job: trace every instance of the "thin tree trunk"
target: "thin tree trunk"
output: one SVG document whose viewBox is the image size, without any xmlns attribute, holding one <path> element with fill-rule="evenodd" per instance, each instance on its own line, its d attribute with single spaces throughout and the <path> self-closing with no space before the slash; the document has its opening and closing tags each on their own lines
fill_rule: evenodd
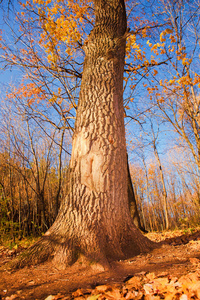
<svg viewBox="0 0 200 300">
<path fill-rule="evenodd" d="M 11 228 L 11 235 L 14 243 L 15 243 L 15 239 L 14 224 L 14 203 L 13 188 L 13 180 L 12 175 L 13 177 L 13 170 L 12 172 L 11 167 L 9 164 L 9 184 L 10 190 L 11 206 L 11 224 L 10 222 Z"/>
<path fill-rule="evenodd" d="M 56 195 L 56 202 L 55 215 L 57 216 L 59 210 L 60 202 L 59 200 L 61 191 L 62 177 L 62 150 L 64 138 L 65 130 L 65 129 L 64 127 L 62 134 L 61 133 L 61 138 L 59 146 L 60 147 L 59 152 L 59 158 L 58 175 L 58 189 Z"/>
<path fill-rule="evenodd" d="M 21 193 L 22 184 L 21 179 L 18 183 L 18 187 L 19 199 L 19 213 L 18 220 L 19 224 L 18 237 L 19 241 L 22 237 L 22 233 L 21 220 L 22 222 L 21 218 L 21 214 L 22 206 L 21 208 L 22 204 L 21 206 L 22 202 L 22 198 Z"/>
<path fill-rule="evenodd" d="M 26 193 L 26 201 L 27 205 L 26 214 L 26 233 L 29 237 L 30 233 L 31 226 L 30 213 L 31 215 L 30 209 L 30 205 L 29 196 L 27 182 L 23 176 L 24 185 L 24 189 Z"/>
<path fill-rule="evenodd" d="M 152 214 L 150 210 L 150 206 L 149 204 L 147 208 L 149 221 L 150 227 L 150 231 L 153 232 L 152 219 Z"/>
<path fill-rule="evenodd" d="M 143 226 L 141 224 L 140 218 L 137 205 L 134 191 L 131 177 L 130 172 L 128 160 L 128 154 L 127 157 L 127 161 L 128 179 L 128 199 L 130 212 L 133 219 L 133 221 L 137 228 L 144 232 L 147 232 Z"/>
<path fill-rule="evenodd" d="M 169 215 L 167 201 L 167 193 L 165 183 L 164 176 L 161 163 L 157 150 L 155 143 L 154 144 L 154 153 L 158 163 L 160 174 L 161 181 L 162 185 L 163 193 L 163 204 L 164 208 L 165 222 L 165 229 L 169 229 Z"/>
<path fill-rule="evenodd" d="M 154 205 L 152 201 L 151 203 L 152 211 L 153 218 L 153 222 L 155 226 L 153 226 L 153 230 L 159 231 L 158 226 L 158 225 L 155 213 L 156 209 L 155 208 L 155 203 Z"/>
<path fill-rule="evenodd" d="M 146 187 L 146 192 L 148 204 L 147 211 L 148 209 L 148 215 L 150 227 L 150 230 L 153 231 L 152 222 L 151 217 L 152 219 L 152 215 L 149 212 L 150 204 L 152 204 L 152 201 L 151 196 L 149 190 L 149 181 L 147 167 L 145 160 L 145 159 L 142 155 L 142 159 L 145 171 Z"/>
</svg>

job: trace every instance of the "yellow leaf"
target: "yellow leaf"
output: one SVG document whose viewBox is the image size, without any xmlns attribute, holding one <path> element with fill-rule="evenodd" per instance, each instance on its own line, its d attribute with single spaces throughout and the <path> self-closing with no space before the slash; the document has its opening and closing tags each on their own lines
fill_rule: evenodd
<svg viewBox="0 0 200 300">
<path fill-rule="evenodd" d="M 162 33 L 161 31 L 160 38 L 161 43 L 162 42 L 166 41 L 166 38 L 163 37 L 165 34 L 164 30 Z"/>
<path fill-rule="evenodd" d="M 182 61 L 183 66 L 184 65 L 188 65 L 189 63 L 187 59 L 188 58 L 183 58 Z"/>
<path fill-rule="evenodd" d="M 86 299 L 89 300 L 97 300 L 100 296 L 100 294 L 96 295 L 90 296 Z"/>
</svg>

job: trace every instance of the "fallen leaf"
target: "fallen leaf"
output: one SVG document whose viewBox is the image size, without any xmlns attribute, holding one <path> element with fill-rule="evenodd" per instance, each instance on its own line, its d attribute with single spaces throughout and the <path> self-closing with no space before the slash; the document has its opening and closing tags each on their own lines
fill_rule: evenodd
<svg viewBox="0 0 200 300">
<path fill-rule="evenodd" d="M 93 295 L 88 297 L 87 300 L 97 300 L 99 298 L 100 294 L 96 295 Z"/>
<path fill-rule="evenodd" d="M 145 275 L 147 276 L 146 277 L 151 281 L 154 279 L 155 279 L 155 273 L 149 273 Z"/>
<path fill-rule="evenodd" d="M 106 292 L 113 289 L 112 288 L 112 287 L 108 285 L 98 285 L 100 286 L 96 286 L 95 289 L 97 292 L 102 293 Z"/>
<path fill-rule="evenodd" d="M 75 297 L 83 296 L 84 295 L 92 293 L 91 292 L 91 290 L 89 289 L 77 289 L 76 291 L 72 293 L 72 296 Z"/>
<path fill-rule="evenodd" d="M 145 295 L 144 299 L 147 300 L 160 300 L 160 297 L 158 296 L 156 296 L 148 294 L 149 295 Z"/>
<path fill-rule="evenodd" d="M 69 296 L 66 297 L 60 293 L 59 293 L 53 297 L 55 298 L 53 299 L 57 300 L 61 300 L 60 299 L 64 300 L 69 299 Z"/>
<path fill-rule="evenodd" d="M 165 278 L 158 278 L 154 279 L 154 286 L 162 288 L 167 286 L 169 283 L 169 282 L 168 278 L 164 277 Z"/>
<path fill-rule="evenodd" d="M 26 284 L 30 285 L 34 285 L 36 283 L 33 281 L 34 280 L 30 281 Z"/>
<path fill-rule="evenodd" d="M 148 283 L 143 286 L 143 287 L 145 291 L 146 295 L 151 294 L 153 294 L 154 290 L 153 289 L 153 285 Z"/>
<path fill-rule="evenodd" d="M 121 299 L 121 294 L 119 290 L 120 289 L 114 288 L 116 289 L 112 289 L 112 290 L 105 293 L 106 298 L 109 297 L 111 298 L 109 299 L 113 299 L 116 300 Z"/>
<path fill-rule="evenodd" d="M 162 272 L 158 274 L 157 273 L 157 277 L 165 277 L 169 275 L 169 273 L 167 272 Z"/>
<path fill-rule="evenodd" d="M 13 300 L 17 298 L 19 296 L 15 294 L 11 295 L 10 297 L 6 297 L 5 300 Z"/>
<path fill-rule="evenodd" d="M 190 262 L 194 265 L 198 265 L 200 262 L 200 260 L 196 258 L 189 258 Z"/>
<path fill-rule="evenodd" d="M 129 289 L 132 288 L 136 290 L 140 289 L 142 287 L 142 283 L 140 277 L 136 276 L 133 277 L 127 281 L 125 286 Z"/>
<path fill-rule="evenodd" d="M 50 295 L 46 298 L 44 299 L 47 300 L 51 300 L 55 299 L 55 296 L 51 295 Z"/>
<path fill-rule="evenodd" d="M 128 291 L 127 296 L 126 294 L 125 299 L 129 300 L 136 299 L 136 297 L 137 297 L 139 293 L 136 291 Z"/>
<path fill-rule="evenodd" d="M 184 295 L 181 295 L 180 300 L 188 300 L 188 296 L 186 294 L 182 294 Z"/>
</svg>

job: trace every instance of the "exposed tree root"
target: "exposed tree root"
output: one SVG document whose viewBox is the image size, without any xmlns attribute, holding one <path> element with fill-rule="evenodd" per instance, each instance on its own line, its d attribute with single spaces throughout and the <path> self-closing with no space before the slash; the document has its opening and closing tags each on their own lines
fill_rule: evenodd
<svg viewBox="0 0 200 300">
<path fill-rule="evenodd" d="M 20 268 L 22 268 L 26 266 L 35 265 L 39 264 L 52 259 L 53 257 L 54 250 L 54 246 L 52 242 L 47 238 L 41 237 L 35 244 L 31 246 L 27 249 L 10 263 L 9 262 L 9 267 L 11 267 L 15 269 Z"/>
<path fill-rule="evenodd" d="M 26 250 L 18 257 L 11 262 L 8 267 L 12 267 L 12 269 L 22 268 L 26 266 L 36 265 L 50 260 L 57 268 L 64 269 L 78 261 L 83 265 L 89 265 L 94 268 L 97 266 L 101 270 L 109 269 L 109 263 L 112 261 L 127 259 L 142 253 L 149 252 L 159 246 L 159 244 L 151 241 L 145 237 L 133 226 L 133 230 L 129 231 L 122 240 L 118 243 L 118 247 L 114 249 L 115 244 L 111 242 L 102 244 L 94 247 L 90 245 L 85 246 L 85 241 L 81 240 L 79 245 L 73 243 L 71 239 L 61 243 L 58 238 L 53 235 L 55 234 L 45 235 L 34 244 Z"/>
</svg>

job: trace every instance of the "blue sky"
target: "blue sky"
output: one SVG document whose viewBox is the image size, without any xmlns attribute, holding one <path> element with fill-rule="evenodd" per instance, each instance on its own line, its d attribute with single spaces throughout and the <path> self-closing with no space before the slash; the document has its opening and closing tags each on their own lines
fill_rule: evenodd
<svg viewBox="0 0 200 300">
<path fill-rule="evenodd" d="M 166 124 L 160 125 L 160 129 L 158 149 L 164 164 L 166 155 L 174 145 L 175 141 L 175 135 L 171 129 L 171 127 Z M 10 71 L 9 67 L 6 71 L 0 71 L 0 83 L 3 87 L 1 90 L 1 97 L 4 97 L 4 92 L 6 88 L 16 84 L 17 85 L 21 82 L 21 78 L 22 74 L 20 72 L 17 68 L 13 67 Z M 137 104 L 139 105 L 139 109 L 148 105 L 148 94 L 141 83 L 138 87 L 134 93 L 134 102 L 129 104 L 131 110 L 126 112 L 129 113 L 134 117 L 137 116 Z M 141 129 L 137 122 L 131 120 L 127 126 L 128 133 L 126 138 L 135 141 L 140 138 L 140 134 L 144 138 L 150 140 L 144 134 Z M 7 31 L 7 27 L 3 19 L 3 12 L 4 11 L 0 10 L 0 26 L 2 29 Z M 151 147 L 147 147 L 146 150 L 144 149 L 147 159 L 150 160 L 153 156 L 153 152 Z M 147 4 L 145 8 L 149 15 L 152 14 L 151 10 L 151 6 L 147 0 Z M 135 157 L 134 152 L 131 151 L 129 156 L 130 160 L 134 162 Z M 147 132 L 150 126 L 147 120 L 144 126 Z M 162 67 L 159 67 L 159 70 L 163 69 L 163 71 L 160 71 L 160 77 L 161 79 L 165 71 Z M 149 57 L 152 54 L 147 45 L 146 46 L 146 50 Z M 9 32 L 6 39 L 10 39 L 10 42 L 12 42 L 12 37 Z M 136 7 L 134 13 L 138 13 L 139 9 L 140 8 Z M 148 79 L 142 80 L 149 83 L 151 81 Z M 130 90 L 127 90 L 127 95 L 126 93 L 125 98 L 128 94 Z M 14 26 L 14 16 L 13 18 L 13 24 L 9 24 Z M 15 5 L 18 6 L 16 1 Z M 131 28 L 132 31 L 135 28 Z M 12 14 L 11 10 L 9 13 Z M 154 38 L 152 36 L 152 41 Z M 143 41 L 146 43 L 146 40 Z M 17 29 L 15 26 L 15 30 Z M 142 42 L 142 40 L 139 41 Z M 127 120 L 124 121 L 127 122 Z M 156 128 L 156 122 L 155 125 Z"/>
</svg>

